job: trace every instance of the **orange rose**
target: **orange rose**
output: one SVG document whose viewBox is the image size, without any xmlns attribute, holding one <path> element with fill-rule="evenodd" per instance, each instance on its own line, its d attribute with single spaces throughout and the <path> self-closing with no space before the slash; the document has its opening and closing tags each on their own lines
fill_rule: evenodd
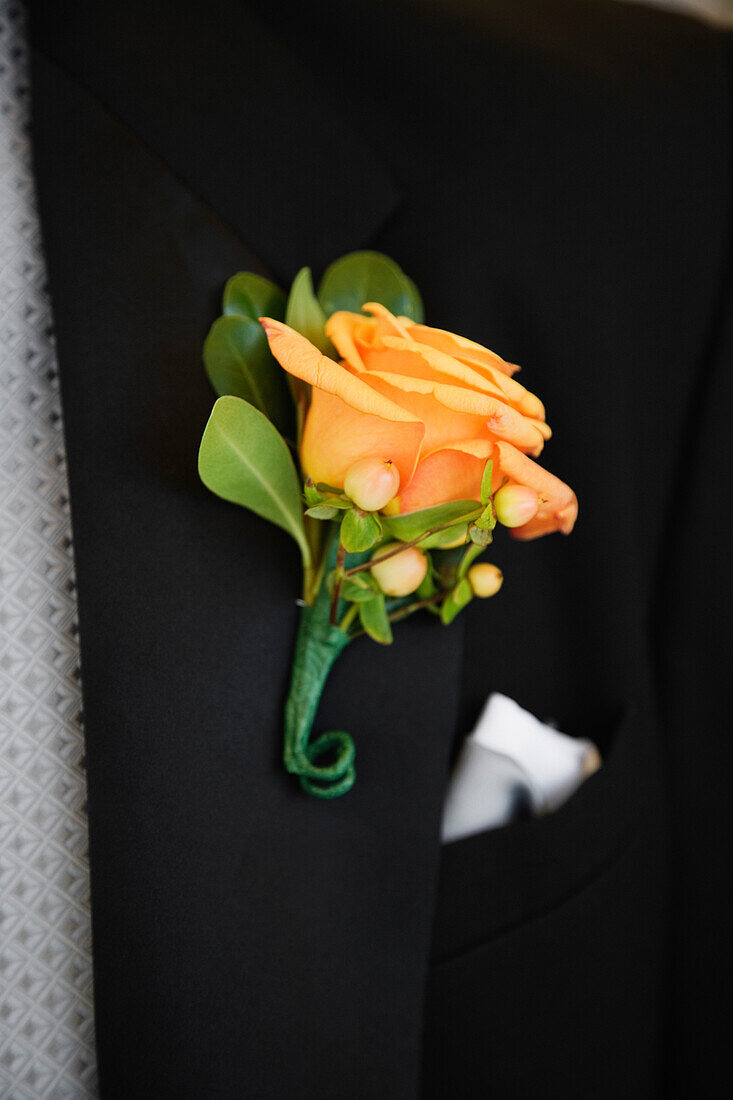
<svg viewBox="0 0 733 1100">
<path fill-rule="evenodd" d="M 378 303 L 366 303 L 363 308 L 370 316 L 341 311 L 330 316 L 325 329 L 341 358 L 338 363 L 322 355 L 308 340 L 281 322 L 261 317 L 273 354 L 287 372 L 313 387 L 301 445 L 301 465 L 311 479 L 341 488 L 347 471 L 358 460 L 371 456 L 393 461 L 400 477 L 398 511 L 409 512 L 454 500 L 479 500 L 482 474 L 487 460 L 492 458 L 492 489 L 497 490 L 504 480 L 533 489 L 541 499 L 538 513 L 511 533 L 526 540 L 558 530 L 569 534 L 577 516 L 577 499 L 570 488 L 526 456 L 538 456 L 551 434 L 541 401 L 511 377 L 516 368 L 482 346 L 460 336 L 395 316 Z"/>
</svg>

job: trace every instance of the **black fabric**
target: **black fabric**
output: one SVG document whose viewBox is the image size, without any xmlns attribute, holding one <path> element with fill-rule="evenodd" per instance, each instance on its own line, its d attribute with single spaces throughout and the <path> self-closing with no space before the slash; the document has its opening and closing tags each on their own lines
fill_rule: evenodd
<svg viewBox="0 0 733 1100">
<path fill-rule="evenodd" d="M 730 405 L 730 48 L 727 34 L 682 18 L 613 3 L 350 3 L 283 4 L 87 3 L 33 5 L 35 158 L 59 343 L 78 573 L 88 754 L 97 1026 L 104 1096 L 349 1097 L 473 1096 L 650 1097 L 676 1084 L 706 1095 L 724 1062 L 723 1019 L 711 1006 L 731 972 L 727 925 L 727 719 L 720 637 L 731 614 L 725 574 L 729 533 L 723 483 L 732 458 L 724 418 Z M 198 351 L 226 276 L 248 267 L 283 277 L 363 245 L 390 252 L 423 289 L 429 322 L 465 333 L 524 365 L 522 380 L 545 400 L 555 434 L 542 460 L 576 489 L 582 506 L 576 532 L 523 546 L 501 536 L 492 555 L 506 574 L 501 596 L 472 606 L 449 631 L 429 619 L 403 624 L 391 651 L 365 642 L 349 647 L 330 683 L 320 717 L 355 734 L 360 778 L 348 797 L 328 805 L 307 801 L 279 770 L 281 714 L 296 617 L 298 554 L 283 534 L 206 494 L 195 478 L 195 451 L 211 402 Z M 596 738 L 606 757 L 603 769 L 554 815 L 439 847 L 440 810 L 452 750 L 491 690 L 501 690 L 570 733 Z"/>
</svg>

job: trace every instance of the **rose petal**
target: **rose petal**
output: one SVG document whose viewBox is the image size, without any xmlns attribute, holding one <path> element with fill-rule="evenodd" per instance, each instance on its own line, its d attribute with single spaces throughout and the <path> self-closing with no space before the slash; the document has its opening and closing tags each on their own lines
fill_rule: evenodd
<svg viewBox="0 0 733 1100">
<path fill-rule="evenodd" d="M 489 439 L 489 433 L 485 419 L 480 416 L 469 415 L 451 410 L 438 402 L 430 392 L 423 393 L 396 385 L 396 381 L 409 381 L 398 376 L 384 377 L 378 372 L 368 372 L 363 376 L 374 389 L 388 398 L 397 402 L 424 423 L 426 431 L 423 448 L 425 452 L 430 452 L 448 444 L 471 437 L 479 439 Z"/>
<path fill-rule="evenodd" d="M 375 390 L 339 364 L 324 356 L 305 338 L 286 325 L 268 318 L 261 318 L 273 355 L 288 372 L 313 386 L 312 402 L 307 415 L 301 450 L 303 469 L 315 480 L 340 485 L 347 468 L 360 458 L 374 456 L 393 460 L 400 474 L 401 483 L 406 484 L 412 475 L 425 434 L 425 426 L 418 418 Z"/>
<path fill-rule="evenodd" d="M 418 340 L 456 357 L 471 357 L 472 362 L 496 369 L 506 376 L 510 376 L 517 368 L 486 347 L 459 335 L 438 328 L 410 323 L 409 328 L 409 334 Z"/>
<path fill-rule="evenodd" d="M 436 451 L 419 462 L 411 482 L 399 496 L 400 512 L 406 513 L 455 500 L 479 500 L 483 472 L 486 460 L 461 450 L 445 448 Z"/>
<path fill-rule="evenodd" d="M 301 447 L 301 460 L 304 471 L 317 483 L 323 481 L 336 487 L 342 487 L 346 472 L 356 462 L 365 457 L 378 457 L 393 462 L 400 475 L 400 483 L 407 485 L 411 479 L 419 456 L 425 432 L 425 426 L 418 420 L 393 422 L 381 417 L 357 411 L 340 398 L 315 388 L 306 421 Z"/>
<path fill-rule="evenodd" d="M 488 394 L 502 401 L 506 400 L 503 390 L 472 368 L 443 353 L 409 339 L 387 335 L 382 338 L 381 344 L 385 350 L 374 349 L 364 353 L 363 360 L 368 369 L 430 379 L 448 384 L 456 384 Z"/>
<path fill-rule="evenodd" d="M 512 443 L 521 450 L 538 456 L 544 445 L 543 435 L 531 421 L 504 403 L 490 396 L 454 386 L 423 379 L 371 371 L 368 376 L 371 384 L 378 379 L 400 391 L 432 395 L 438 403 L 455 412 L 479 418 L 487 424 L 489 438 L 502 439 Z M 480 439 L 486 433 L 478 431 L 474 434 Z M 472 433 L 465 431 L 460 436 L 465 439 Z M 404 402 L 400 396 L 394 399 Z"/>
<path fill-rule="evenodd" d="M 545 415 L 544 407 L 540 399 L 511 377 L 514 368 L 486 348 L 448 332 L 423 326 L 412 326 L 409 333 L 412 338 L 451 356 L 481 372 L 498 387 L 518 410 L 529 416 L 544 419 Z"/>
<path fill-rule="evenodd" d="M 346 311 L 336 311 L 327 321 L 325 325 L 325 332 L 342 358 L 358 373 L 365 369 L 354 339 L 357 324 L 366 320 L 359 315 Z"/>
<path fill-rule="evenodd" d="M 269 318 L 259 318 L 266 332 L 272 353 L 286 371 L 308 383 L 314 388 L 339 397 L 354 409 L 367 414 L 382 417 L 388 421 L 411 422 L 417 419 L 398 405 L 378 393 L 370 386 L 321 353 L 304 337 L 284 324 Z"/>
</svg>

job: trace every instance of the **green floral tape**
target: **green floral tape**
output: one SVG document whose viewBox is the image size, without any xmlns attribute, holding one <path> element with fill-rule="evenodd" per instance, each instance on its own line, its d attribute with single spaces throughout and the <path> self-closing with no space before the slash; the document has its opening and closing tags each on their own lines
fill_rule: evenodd
<svg viewBox="0 0 733 1100">
<path fill-rule="evenodd" d="M 354 783 L 356 774 L 354 766 L 355 748 L 351 736 L 343 731 L 326 732 L 311 740 L 310 735 L 322 693 L 329 674 L 335 662 L 350 640 L 347 634 L 329 622 L 327 602 L 320 600 L 315 605 L 302 608 L 295 649 L 290 688 L 285 708 L 284 765 L 289 772 L 298 776 L 304 789 L 315 797 L 330 799 L 346 793 Z"/>
</svg>

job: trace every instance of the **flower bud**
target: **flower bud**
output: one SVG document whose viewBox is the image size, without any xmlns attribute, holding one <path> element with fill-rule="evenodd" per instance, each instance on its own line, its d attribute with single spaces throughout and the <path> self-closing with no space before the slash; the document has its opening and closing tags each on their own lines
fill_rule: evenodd
<svg viewBox="0 0 733 1100">
<path fill-rule="evenodd" d="M 367 512 L 380 511 L 397 493 L 400 481 L 399 474 L 392 461 L 379 458 L 368 457 L 358 461 L 349 468 L 344 478 L 344 491 L 357 507 Z"/>
<path fill-rule="evenodd" d="M 497 566 L 489 563 L 479 563 L 472 566 L 468 571 L 467 577 L 474 595 L 480 598 L 487 598 L 496 594 L 502 586 L 503 580 L 503 574 Z"/>
<path fill-rule="evenodd" d="M 510 528 L 522 526 L 535 516 L 539 507 L 539 499 L 536 491 L 519 484 L 509 484 L 499 489 L 494 496 L 494 505 L 498 521 L 503 525 Z"/>
<path fill-rule="evenodd" d="M 398 597 L 409 595 L 419 587 L 426 575 L 428 563 L 425 554 L 416 547 L 406 547 L 385 560 L 372 565 L 371 572 L 379 587 L 387 596 Z M 381 547 L 372 557 L 373 563 L 403 545 L 398 541 Z"/>
</svg>

